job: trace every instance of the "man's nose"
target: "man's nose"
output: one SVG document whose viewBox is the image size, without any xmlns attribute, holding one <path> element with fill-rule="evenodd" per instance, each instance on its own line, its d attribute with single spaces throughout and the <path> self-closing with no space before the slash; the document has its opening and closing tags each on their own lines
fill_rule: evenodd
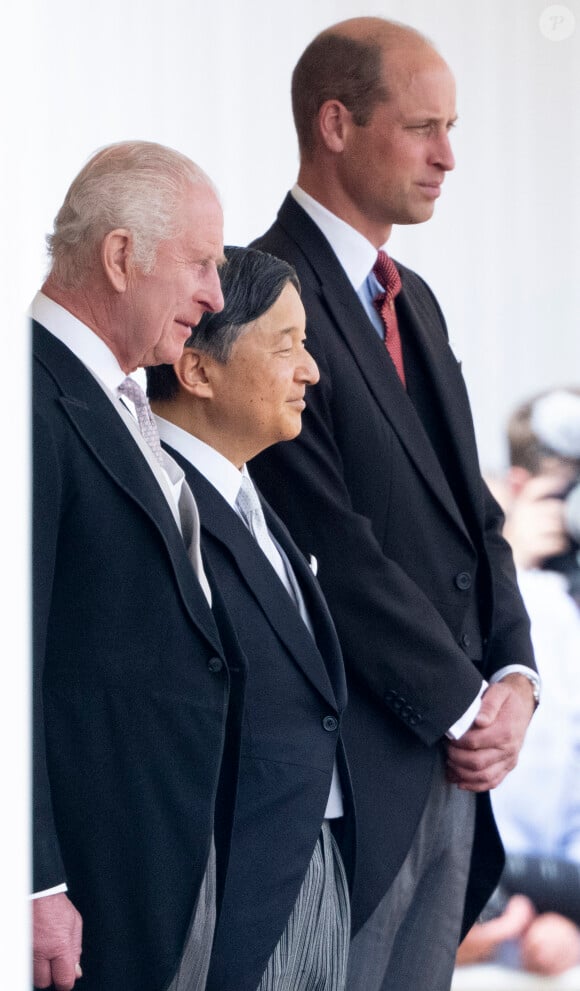
<svg viewBox="0 0 580 991">
<path fill-rule="evenodd" d="M 220 312 L 224 306 L 224 300 L 217 265 L 213 264 L 206 269 L 206 277 L 197 300 L 204 305 L 209 312 Z"/>
<path fill-rule="evenodd" d="M 440 137 L 437 144 L 436 157 L 437 164 L 446 171 L 451 171 L 455 166 L 455 158 L 452 149 L 449 133 L 446 130 Z"/>
<path fill-rule="evenodd" d="M 320 380 L 320 375 L 317 363 L 310 353 L 306 350 L 304 350 L 301 363 L 298 370 L 301 380 L 311 385 L 316 383 Z"/>
</svg>

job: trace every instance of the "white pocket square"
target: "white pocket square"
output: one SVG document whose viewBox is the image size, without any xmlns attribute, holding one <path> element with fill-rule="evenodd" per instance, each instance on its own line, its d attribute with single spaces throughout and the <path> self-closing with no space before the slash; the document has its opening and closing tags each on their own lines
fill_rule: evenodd
<svg viewBox="0 0 580 991">
<path fill-rule="evenodd" d="M 318 571 L 318 561 L 315 555 L 311 554 L 309 558 L 309 565 L 311 569 L 315 577 Z"/>
</svg>

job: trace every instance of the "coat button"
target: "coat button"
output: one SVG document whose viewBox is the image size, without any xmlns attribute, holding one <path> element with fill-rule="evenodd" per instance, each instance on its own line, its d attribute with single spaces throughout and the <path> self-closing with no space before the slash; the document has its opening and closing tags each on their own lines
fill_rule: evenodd
<svg viewBox="0 0 580 991">
<path fill-rule="evenodd" d="M 469 648 L 471 644 L 471 640 L 469 636 L 468 635 L 464 633 L 461 637 L 461 643 L 465 648 Z"/>
<path fill-rule="evenodd" d="M 223 666 L 223 662 L 221 658 L 217 657 L 212 657 L 208 662 L 208 668 L 211 673 L 218 673 L 222 670 Z"/>
<path fill-rule="evenodd" d="M 456 585 L 458 589 L 462 590 L 466 590 L 470 589 L 472 584 L 472 580 L 471 575 L 467 572 L 461 572 L 456 575 L 454 580 Z"/>
<path fill-rule="evenodd" d="M 337 719 L 330 715 L 328 715 L 323 718 L 322 723 L 324 729 L 328 732 L 332 732 L 337 730 L 339 724 Z"/>
</svg>

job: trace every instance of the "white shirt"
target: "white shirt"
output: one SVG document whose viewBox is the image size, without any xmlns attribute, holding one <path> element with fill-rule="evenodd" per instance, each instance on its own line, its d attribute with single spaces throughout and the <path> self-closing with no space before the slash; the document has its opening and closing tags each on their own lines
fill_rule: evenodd
<svg viewBox="0 0 580 991">
<path fill-rule="evenodd" d="M 352 285 L 373 325 L 382 338 L 384 334 L 384 328 L 372 300 L 382 290 L 372 271 L 377 255 L 377 249 L 359 232 L 335 215 L 297 185 L 291 189 L 291 195 L 319 228 L 329 243 Z M 467 710 L 449 729 L 446 735 L 452 739 L 458 739 L 469 729 L 477 715 L 481 706 L 481 698 L 488 685 L 487 681 L 483 680 L 479 693 Z M 535 681 L 539 685 L 539 680 L 527 666 L 516 663 L 502 668 L 491 677 L 490 683 L 497 682 L 510 673 L 521 673 Z"/>
<path fill-rule="evenodd" d="M 240 516 L 237 504 L 237 500 L 243 476 L 250 477 L 245 464 L 240 472 L 234 464 L 222 455 L 217 450 L 176 425 L 154 414 L 161 440 L 182 454 L 217 490 L 234 511 Z M 293 595 L 281 554 L 273 540 L 272 545 L 272 555 L 269 560 L 289 594 Z"/>
<path fill-rule="evenodd" d="M 161 440 L 183 455 L 213 486 L 240 517 L 236 502 L 242 482 L 242 475 L 249 476 L 246 465 L 240 470 L 214 448 L 176 425 L 154 414 L 157 424 Z M 329 795 L 325 812 L 325 818 L 337 818 L 343 815 L 343 801 L 338 770 L 335 762 Z M 274 539 L 272 538 L 276 558 L 269 558 L 279 577 L 288 592 L 292 597 L 292 590 L 288 577 L 285 564 Z"/>
<path fill-rule="evenodd" d="M 360 233 L 319 203 L 296 184 L 291 192 L 293 197 L 317 225 L 328 241 L 337 257 L 366 312 L 379 337 L 384 339 L 384 325 L 373 301 L 384 289 L 372 271 L 377 258 L 377 249 Z"/>
</svg>

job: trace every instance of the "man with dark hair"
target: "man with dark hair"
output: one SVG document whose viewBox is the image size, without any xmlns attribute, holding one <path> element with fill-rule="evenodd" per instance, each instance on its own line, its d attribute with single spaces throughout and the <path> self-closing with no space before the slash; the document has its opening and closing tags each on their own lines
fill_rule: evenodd
<svg viewBox="0 0 580 991">
<path fill-rule="evenodd" d="M 343 991 L 350 932 L 349 897 L 345 869 L 352 880 L 354 834 L 349 779 L 339 730 L 346 698 L 342 660 L 333 624 L 310 568 L 276 515 L 258 498 L 245 463 L 270 444 L 295 437 L 300 429 L 306 388 L 318 380 L 317 366 L 304 347 L 305 316 L 295 272 L 286 262 L 253 250 L 230 247 L 222 274 L 224 311 L 200 322 L 174 367 L 148 368 L 148 390 L 161 437 L 172 457 L 182 466 L 200 509 L 203 557 L 222 594 L 248 664 L 240 770 L 232 841 L 208 981 L 208 991 Z"/>
<path fill-rule="evenodd" d="M 454 80 L 448 67 L 430 43 L 414 30 L 380 18 L 362 17 L 336 24 L 316 37 L 294 68 L 292 95 L 301 156 L 298 182 L 283 204 L 275 224 L 254 245 L 294 264 L 301 282 L 311 350 L 320 368 L 320 382 L 312 394 L 299 439 L 266 450 L 251 465 L 258 482 L 302 548 L 312 548 L 320 563 L 320 579 L 341 639 L 349 683 L 349 708 L 344 722 L 355 796 L 360 857 L 352 899 L 353 929 L 349 967 L 350 991 L 414 991 L 428 983 L 429 991 L 448 989 L 460 930 L 471 922 L 493 886 L 503 860 L 487 794 L 514 765 L 538 695 L 528 622 L 516 585 L 510 549 L 501 537 L 501 512 L 481 480 L 469 405 L 458 364 L 449 348 L 444 320 L 432 292 L 415 273 L 393 262 L 383 249 L 395 224 L 418 224 L 431 218 L 446 173 L 455 166 L 448 136 L 456 120 Z"/>
<path fill-rule="evenodd" d="M 224 305 L 216 266 L 223 258 L 222 210 L 210 179 L 187 157 L 151 142 L 127 142 L 107 147 L 92 157 L 70 186 L 50 239 L 53 266 L 33 304 L 34 586 L 34 892 L 33 909 L 34 985 L 68 991 L 80 974 L 85 991 L 204 991 L 215 922 L 216 875 L 213 828 L 229 706 L 239 711 L 244 662 L 227 624 L 219 595 L 211 595 L 200 557 L 198 511 L 181 469 L 161 451 L 143 390 L 131 374 L 138 366 L 178 360 L 191 327 L 206 313 Z M 230 794 L 224 790 L 220 810 L 219 866 L 222 871 L 234 793 L 237 742 L 234 723 L 228 733 Z"/>
</svg>

